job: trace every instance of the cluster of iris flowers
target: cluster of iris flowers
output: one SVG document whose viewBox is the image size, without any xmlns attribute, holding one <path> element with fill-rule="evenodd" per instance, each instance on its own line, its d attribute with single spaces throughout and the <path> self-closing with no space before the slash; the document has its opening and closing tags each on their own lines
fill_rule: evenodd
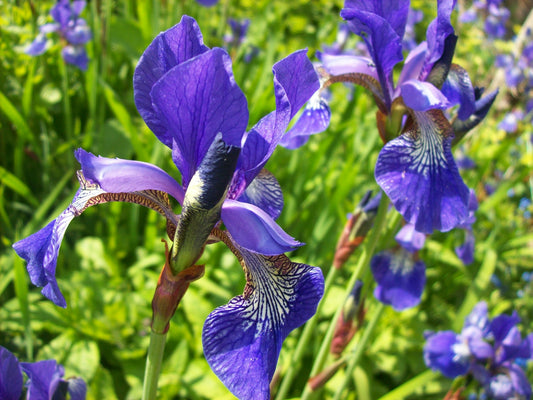
<svg viewBox="0 0 533 400">
<path fill-rule="evenodd" d="M 416 257 L 428 234 L 458 228 L 466 230 L 468 239 L 461 249 L 465 260 L 473 256 L 473 236 L 471 230 L 478 201 L 462 180 L 451 152 L 452 146 L 486 116 L 497 92 L 482 97 L 483 91 L 473 86 L 466 70 L 452 62 L 457 40 L 450 20 L 455 0 L 439 0 L 437 17 L 428 27 L 425 42 L 414 43 L 411 26 L 421 18 L 410 11 L 409 0 L 383 1 L 347 0 L 341 14 L 349 30 L 364 39 L 364 52 L 346 52 L 343 44 L 320 53 L 320 65 L 315 69 L 303 51 L 296 51 L 273 66 L 276 109 L 258 121 L 247 133 L 248 113 L 247 100 L 233 77 L 231 59 L 224 49 L 205 47 L 197 22 L 186 16 L 175 26 L 157 36 L 143 54 L 134 73 L 134 98 L 138 111 L 155 136 L 172 151 L 172 159 L 182 176 L 181 184 L 158 167 L 144 162 L 100 157 L 79 148 L 74 154 L 82 167 L 78 174 L 80 188 L 68 208 L 41 230 L 13 245 L 17 254 L 27 261 L 32 283 L 43 288 L 42 294 L 61 307 L 67 304 L 54 278 L 60 244 L 70 221 L 92 205 L 113 201 L 131 202 L 154 209 L 167 219 L 167 231 L 171 244 L 162 276 L 171 281 L 188 274 L 195 279 L 201 276 L 203 266 L 196 265 L 206 244 L 223 241 L 236 256 L 243 268 L 247 282 L 243 293 L 210 314 L 205 322 L 202 337 L 207 362 L 231 392 L 241 399 L 267 399 L 283 339 L 312 316 L 323 293 L 324 281 L 319 268 L 292 262 L 283 254 L 303 245 L 284 232 L 275 221 L 283 209 L 282 191 L 275 177 L 264 166 L 278 144 L 293 149 L 304 145 L 312 134 L 327 130 L 331 115 L 326 94 L 327 88 L 337 82 L 354 83 L 368 89 L 377 104 L 377 129 L 384 143 L 375 168 L 375 180 L 407 223 L 396 236 L 399 248 L 375 255 L 370 267 L 377 283 L 375 297 L 399 311 L 419 303 L 425 283 L 425 264 Z M 57 24 L 41 27 L 41 35 L 55 30 L 78 50 L 91 36 L 79 14 L 85 2 L 61 0 L 51 12 Z M 33 55 L 45 50 L 42 35 L 31 46 Z M 290 122 L 304 103 L 308 103 L 298 121 L 287 131 Z M 403 67 L 395 84 L 393 77 L 394 68 L 403 60 Z M 176 214 L 168 196 L 181 204 L 181 214 Z M 498 365 L 514 372 L 506 357 Z M 439 351 L 427 344 L 426 355 Z M 81 68 L 86 65 L 86 60 L 73 62 Z M 168 329 L 168 315 L 161 331 Z M 485 386 L 492 377 L 480 380 Z M 402 50 L 410 50 L 405 60 Z"/>
</svg>

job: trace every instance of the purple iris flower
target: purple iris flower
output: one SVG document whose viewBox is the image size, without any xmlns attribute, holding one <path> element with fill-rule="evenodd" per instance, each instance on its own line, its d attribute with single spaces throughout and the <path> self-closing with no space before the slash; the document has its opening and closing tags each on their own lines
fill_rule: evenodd
<svg viewBox="0 0 533 400">
<path fill-rule="evenodd" d="M 438 16 L 428 27 L 427 40 L 421 43 L 408 54 L 396 85 L 393 80 L 393 68 L 404 59 L 402 52 L 402 39 L 405 33 L 409 10 L 409 0 L 346 0 L 341 15 L 347 22 L 350 30 L 364 39 L 370 57 L 343 55 L 339 56 L 324 54 L 320 57 L 326 73 L 326 86 L 336 82 L 350 82 L 363 86 L 371 92 L 378 106 L 377 123 L 380 134 L 386 143 L 378 157 L 375 174 L 378 183 L 407 222 L 413 224 L 418 232 L 431 233 L 435 230 L 448 231 L 460 225 L 468 216 L 468 202 L 469 192 L 460 175 L 451 152 L 454 133 L 461 136 L 482 120 L 495 97 L 495 93 L 480 99 L 481 91 L 475 91 L 466 71 L 459 66 L 452 63 L 456 40 L 450 17 L 456 1 L 450 0 L 438 0 Z M 452 125 L 443 111 L 457 105 L 457 116 Z M 323 119 L 315 118 L 314 128 L 319 129 Z M 315 107 L 318 113 L 324 114 L 325 107 Z"/>
<path fill-rule="evenodd" d="M 519 364 L 519 358 L 531 359 L 531 334 L 523 340 L 517 325 L 520 321 L 516 313 L 509 315 L 502 314 L 490 320 L 488 316 L 487 306 L 486 302 L 479 302 L 467 317 L 463 328 L 460 334 L 449 331 L 429 333 L 424 348 L 424 359 L 429 368 L 438 370 L 450 379 L 462 375 L 471 375 L 482 386 L 485 393 L 492 399 L 502 399 L 519 398 L 530 399 L 532 394 L 531 387 L 524 372 Z"/>
<path fill-rule="evenodd" d="M 154 209 L 166 217 L 169 236 L 174 239 L 173 251 L 177 250 L 176 265 L 186 268 L 196 261 L 207 241 L 223 240 L 237 256 L 245 272 L 247 283 L 243 294 L 211 313 L 205 324 L 202 337 L 206 358 L 213 370 L 230 390 L 241 399 L 269 399 L 269 381 L 273 376 L 282 342 L 288 334 L 313 315 L 323 292 L 323 277 L 319 268 L 291 262 L 283 253 L 302 245 L 282 230 L 275 221 L 282 211 L 283 203 L 281 188 L 272 174 L 263 168 L 295 114 L 319 87 L 319 80 L 304 49 L 291 54 L 273 66 L 276 109 L 264 117 L 247 132 L 248 108 L 245 96 L 236 83 L 231 68 L 231 60 L 224 49 L 206 47 L 195 19 L 184 16 L 179 24 L 157 36 L 141 57 L 134 74 L 134 97 L 136 106 L 147 125 L 161 142 L 172 150 L 172 159 L 181 173 L 181 184 L 160 168 L 144 162 L 99 157 L 78 148 L 75 154 L 82 167 L 78 174 L 81 186 L 70 206 L 57 218 L 40 231 L 14 244 L 15 251 L 28 262 L 28 270 L 33 284 L 44 286 L 43 294 L 61 307 L 67 306 L 55 279 L 56 261 L 61 240 L 70 221 L 90 206 L 109 201 L 123 201 L 137 203 Z M 181 217 L 175 214 L 168 199 L 168 194 L 182 205 Z M 220 230 L 222 221 L 226 230 Z"/>
<path fill-rule="evenodd" d="M 485 0 L 481 1 L 474 1 L 473 5 L 467 9 L 464 13 L 460 15 L 459 20 L 464 23 L 472 23 L 480 19 L 484 20 L 484 30 L 489 38 L 501 38 L 505 36 L 507 30 L 506 28 L 506 24 L 510 16 L 509 10 L 503 6 L 501 1 Z"/>
<path fill-rule="evenodd" d="M 86 1 L 74 0 L 71 4 L 70 0 L 59 0 L 49 13 L 56 22 L 43 25 L 39 28 L 40 32 L 36 39 L 30 44 L 26 50 L 26 54 L 36 56 L 45 53 L 48 41 L 46 37 L 48 33 L 57 32 L 64 41 L 68 44 L 63 47 L 62 52 L 63 59 L 68 63 L 76 66 L 82 70 L 86 70 L 89 60 L 84 46 L 92 37 L 92 33 L 85 20 L 79 16 L 85 7 Z"/>
<path fill-rule="evenodd" d="M 87 390 L 85 382 L 79 378 L 71 378 L 67 380 L 63 379 L 65 369 L 54 360 L 46 360 L 33 363 L 20 363 L 14 355 L 6 349 L 0 346 L 0 398 L 3 400 L 19 400 L 23 387 L 23 378 L 22 371 L 28 376 L 27 387 L 27 398 L 34 400 L 47 400 L 52 399 L 63 400 L 67 398 L 67 392 L 71 400 L 85 400 Z"/>
</svg>

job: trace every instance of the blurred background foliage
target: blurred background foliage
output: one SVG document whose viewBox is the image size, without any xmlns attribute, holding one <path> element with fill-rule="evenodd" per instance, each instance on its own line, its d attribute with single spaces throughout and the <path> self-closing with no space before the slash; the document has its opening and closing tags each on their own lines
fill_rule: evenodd
<svg viewBox="0 0 533 400">
<path fill-rule="evenodd" d="M 134 159 L 155 163 L 179 179 L 168 148 L 160 144 L 141 119 L 133 103 L 132 76 L 139 57 L 158 32 L 176 24 L 184 13 L 197 19 L 209 47 L 225 45 L 223 37 L 231 32 L 226 19 L 251 19 L 249 32 L 242 46 L 230 49 L 236 80 L 249 100 L 251 126 L 274 108 L 271 65 L 293 51 L 307 46 L 310 59 L 321 46 L 335 42 L 342 1 L 223 0 L 208 9 L 191 0 L 141 1 L 91 0 L 82 14 L 93 30 L 93 40 L 87 44 L 90 61 L 86 73 L 63 62 L 59 40 L 42 56 L 30 57 L 23 51 L 36 35 L 38 26 L 50 21 L 51 0 L 0 2 L 0 343 L 25 361 L 55 358 L 66 367 L 66 376 L 79 375 L 89 383 L 89 399 L 140 399 L 151 314 L 151 301 L 164 256 L 165 221 L 158 215 L 136 205 L 113 203 L 91 208 L 71 223 L 59 256 L 56 276 L 69 305 L 64 311 L 42 297 L 39 289 L 30 285 L 23 261 L 11 249 L 12 243 L 39 229 L 60 213 L 70 202 L 77 189 L 75 149 L 81 147 L 101 156 Z M 478 300 L 487 299 L 492 315 L 517 309 L 525 333 L 533 331 L 533 285 L 525 273 L 533 271 L 532 206 L 521 199 L 531 199 L 533 159 L 531 122 L 523 122 L 513 135 L 498 128 L 499 120 L 521 100 L 499 77 L 500 96 L 487 119 L 455 149 L 455 157 L 469 156 L 477 167 L 461 172 L 467 184 L 475 189 L 481 204 L 474 229 L 477 242 L 474 263 L 465 267 L 452 250 L 462 242 L 462 231 L 433 235 L 420 254 L 428 266 L 426 289 L 420 306 L 400 314 L 388 308 L 354 376 L 358 384 L 347 398 L 376 399 L 427 370 L 422 357 L 423 330 L 461 329 L 464 317 Z M 337 86 L 331 100 L 332 122 L 327 132 L 312 137 L 306 146 L 293 152 L 279 147 L 266 167 L 278 178 L 284 191 L 285 207 L 279 221 L 284 230 L 308 244 L 291 254 L 294 260 L 322 267 L 324 274 L 329 270 L 338 238 L 347 217 L 367 190 L 377 191 L 373 170 L 381 144 L 375 125 L 375 105 L 363 89 Z M 242 292 L 245 279 L 235 258 L 220 243 L 208 247 L 201 260 L 207 265 L 205 277 L 191 285 L 171 324 L 160 386 L 162 399 L 234 399 L 210 370 L 202 355 L 201 331 L 205 318 L 212 310 Z M 455 23 L 459 39 L 455 60 L 469 71 L 471 79 L 479 86 L 493 86 L 499 72 L 495 66 L 495 54 L 512 50 L 513 41 L 488 41 L 481 26 Z M 344 299 L 342 294 L 358 252 L 340 274 L 325 304 L 324 318 L 290 395 L 297 399 L 305 383 L 313 351 L 317 348 L 328 317 Z M 436 373 L 405 391 L 410 399 L 442 399 L 452 382 Z M 506 1 L 512 13 L 508 26 L 508 39 L 518 32 L 532 5 L 525 1 Z M 412 6 L 424 12 L 424 20 L 415 27 L 419 41 L 424 39 L 426 26 L 435 16 L 435 2 L 413 1 Z M 287 368 L 290 352 L 298 340 L 298 330 L 286 340 L 279 364 L 281 374 Z M 323 398 L 329 398 L 342 371 L 327 386 Z M 392 246 L 393 237 L 378 243 L 378 250 Z M 249 63 L 244 60 L 254 48 L 259 50 Z M 469 7 L 469 2 L 459 2 L 459 10 Z M 376 301 L 368 301 L 370 314 Z M 354 35 L 346 47 L 357 43 Z"/>
</svg>

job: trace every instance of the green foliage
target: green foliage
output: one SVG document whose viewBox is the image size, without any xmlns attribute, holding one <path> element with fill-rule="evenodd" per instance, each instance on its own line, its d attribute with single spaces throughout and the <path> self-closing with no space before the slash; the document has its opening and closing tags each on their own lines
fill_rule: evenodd
<svg viewBox="0 0 533 400">
<path fill-rule="evenodd" d="M 0 2 L 0 342 L 25 361 L 54 358 L 66 366 L 66 376 L 79 375 L 90 385 L 88 399 L 137 399 L 141 396 L 146 352 L 149 340 L 151 301 L 164 258 L 165 220 L 132 204 L 108 204 L 89 209 L 72 222 L 62 246 L 57 267 L 58 280 L 69 305 L 65 311 L 54 306 L 29 284 L 23 262 L 12 251 L 11 244 L 45 225 L 68 205 L 77 187 L 73 151 L 80 147 L 102 156 L 128 158 L 155 163 L 179 179 L 168 150 L 162 146 L 144 124 L 133 104 L 132 77 L 137 60 L 156 34 L 178 22 L 182 14 L 189 14 L 199 21 L 207 46 L 222 46 L 228 17 L 252 19 L 245 45 L 233 54 L 235 79 L 250 100 L 250 126 L 273 108 L 272 64 L 293 51 L 306 47 L 311 60 L 322 45 L 334 42 L 342 1 L 316 1 L 222 0 L 211 9 L 185 0 L 115 2 L 107 0 L 89 2 L 83 14 L 95 33 L 88 47 L 91 62 L 86 73 L 63 63 L 57 42 L 44 55 L 33 58 L 22 53 L 48 15 L 54 1 Z M 520 280 L 523 271 L 533 271 L 532 217 L 518 208 L 520 198 L 533 196 L 533 150 L 526 130 L 510 137 L 495 127 L 506 109 L 501 104 L 475 132 L 461 143 L 461 152 L 476 161 L 476 168 L 462 173 L 468 186 L 475 188 L 481 201 L 474 230 L 477 243 L 474 264 L 465 267 L 452 250 L 463 240 L 461 231 L 433 235 L 420 255 L 428 263 L 427 284 L 421 305 L 402 314 L 386 309 L 367 348 L 350 378 L 348 399 L 442 399 L 452 382 L 427 369 L 422 358 L 423 330 L 461 329 L 464 317 L 481 298 L 488 301 L 494 314 L 518 310 L 526 332 L 531 331 L 533 316 L 533 283 Z M 367 190 L 377 190 L 373 172 L 381 142 L 377 134 L 373 101 L 362 88 L 333 87 L 332 122 L 328 132 L 311 137 L 305 148 L 294 151 L 278 148 L 266 167 L 280 180 L 286 205 L 278 223 L 291 235 L 308 244 L 292 253 L 292 259 L 322 267 L 325 276 L 329 271 L 338 237 L 349 214 Z M 237 261 L 220 243 L 207 248 L 200 262 L 206 265 L 205 277 L 191 285 L 171 323 L 159 387 L 161 399 L 234 399 L 211 371 L 202 355 L 201 332 L 205 318 L 214 309 L 243 291 L 244 277 Z M 298 399 L 329 320 L 336 311 L 360 252 L 356 253 L 337 277 L 325 302 L 316 336 L 303 356 L 302 369 L 288 395 Z M 494 75 L 494 52 L 474 50 L 481 46 L 475 30 L 461 29 L 457 57 L 476 83 L 488 85 Z M 286 339 L 279 363 L 281 375 L 290 367 L 290 354 L 297 345 L 299 330 Z M 331 398 L 344 376 L 343 369 L 326 386 L 323 398 Z M 418 1 L 426 16 L 419 31 L 422 36 L 435 11 L 427 2 Z M 261 50 L 250 63 L 243 62 L 247 47 L 253 45 Z M 376 246 L 380 249 L 393 245 L 391 233 Z M 377 307 L 371 293 L 367 288 L 369 309 Z M 353 349 L 361 337 L 359 332 L 348 350 Z M 368 273 L 364 281 L 372 286 Z M 493 285 L 495 275 L 501 284 Z"/>
</svg>

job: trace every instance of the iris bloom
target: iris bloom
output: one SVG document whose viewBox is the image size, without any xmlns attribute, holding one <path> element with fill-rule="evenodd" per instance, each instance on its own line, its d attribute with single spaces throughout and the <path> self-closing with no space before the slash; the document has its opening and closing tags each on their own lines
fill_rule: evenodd
<svg viewBox="0 0 533 400">
<path fill-rule="evenodd" d="M 216 310 L 207 318 L 202 335 L 206 358 L 214 371 L 231 391 L 240 399 L 268 399 L 270 383 L 284 337 L 313 315 L 323 292 L 323 278 L 319 268 L 291 262 L 283 253 L 302 245 L 280 229 L 275 221 L 283 207 L 282 190 L 273 175 L 263 168 L 296 112 L 319 87 L 318 78 L 303 49 L 292 54 L 273 66 L 276 109 L 264 117 L 247 133 L 248 109 L 245 96 L 234 81 L 229 55 L 222 49 L 205 47 L 197 22 L 185 15 L 179 24 L 157 36 L 140 59 L 134 75 L 135 104 L 147 125 L 161 142 L 172 150 L 172 159 L 181 173 L 181 185 L 160 168 L 144 162 L 98 157 L 79 148 L 75 154 L 81 165 L 78 175 L 81 186 L 70 206 L 57 218 L 40 231 L 14 245 L 16 252 L 28 262 L 28 270 L 33 284 L 44 286 L 43 294 L 59 306 L 67 306 L 55 279 L 56 262 L 60 244 L 69 222 L 91 205 L 111 201 L 135 202 L 154 209 L 166 217 L 169 235 L 174 241 L 172 262 L 178 271 L 190 266 L 197 260 L 206 241 L 224 241 L 237 256 L 246 274 L 247 283 L 243 294 Z M 175 215 L 169 203 L 168 194 L 182 205 L 181 216 Z M 221 230 L 221 221 L 227 230 Z"/>
<path fill-rule="evenodd" d="M 414 224 L 416 230 L 423 233 L 431 233 L 435 230 L 448 231 L 461 224 L 468 216 L 468 202 L 469 192 L 459 173 L 451 152 L 451 145 L 455 135 L 459 138 L 481 121 L 488 111 L 496 93 L 482 98 L 474 89 L 466 71 L 459 66 L 451 63 L 457 38 L 449 21 L 455 2 L 451 0 L 439 0 L 437 18 L 430 23 L 427 32 L 427 39 L 410 52 L 405 61 L 402 52 L 402 40 L 406 27 L 409 9 L 409 0 L 346 0 L 341 15 L 347 22 L 351 31 L 363 38 L 371 57 L 342 55 L 338 56 L 323 54 L 321 58 L 326 74 L 326 86 L 336 82 L 350 82 L 363 86 L 371 92 L 378 107 L 377 124 L 381 136 L 386 144 L 379 154 L 375 170 L 376 180 L 408 223 Z M 397 82 L 393 82 L 393 68 L 404 59 L 404 65 Z M 455 105 L 459 105 L 456 118 L 452 121 L 448 120 L 445 111 Z M 314 112 L 324 114 L 327 104 L 323 104 Z M 317 128 L 322 120 L 315 117 Z"/>
<path fill-rule="evenodd" d="M 486 394 L 492 399 L 500 400 L 513 398 L 530 399 L 532 394 L 531 387 L 523 370 L 517 362 L 518 358 L 531 359 L 531 342 L 533 334 L 523 339 L 517 325 L 521 321 L 515 312 L 511 315 L 502 314 L 492 319 L 488 317 L 487 306 L 486 302 L 479 302 L 467 317 L 461 333 L 456 335 L 453 331 L 429 333 L 424 348 L 424 356 L 426 364 L 433 369 L 438 370 L 449 378 L 470 374 L 482 385 Z"/>
<path fill-rule="evenodd" d="M 45 53 L 48 41 L 46 37 L 48 33 L 56 32 L 67 43 L 62 50 L 62 55 L 66 63 L 74 65 L 83 70 L 87 70 L 87 65 L 89 60 L 84 46 L 92 37 L 92 33 L 85 20 L 79 16 L 85 7 L 86 1 L 75 0 L 71 4 L 69 0 L 59 0 L 51 10 L 50 13 L 55 22 L 46 24 L 39 27 L 40 32 L 36 39 L 30 44 L 26 50 L 26 54 L 36 56 Z"/>
<path fill-rule="evenodd" d="M 28 399 L 45 400 L 52 399 L 63 400 L 67 398 L 67 392 L 71 400 L 84 400 L 86 396 L 86 384 L 82 379 L 78 378 L 63 379 L 64 372 L 64 368 L 53 359 L 49 360 L 40 361 L 33 363 L 20 363 L 14 355 L 6 349 L 0 346 L 0 398 L 3 400 L 19 400 L 23 389 L 23 371 L 28 377 L 28 381 L 26 382 Z"/>
</svg>

